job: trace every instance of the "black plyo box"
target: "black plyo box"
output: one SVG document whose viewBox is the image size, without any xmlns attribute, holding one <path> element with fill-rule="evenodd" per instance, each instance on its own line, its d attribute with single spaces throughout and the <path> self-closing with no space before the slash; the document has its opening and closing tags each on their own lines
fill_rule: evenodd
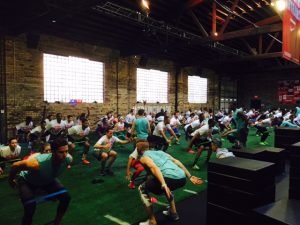
<svg viewBox="0 0 300 225">
<path fill-rule="evenodd" d="M 227 157 L 229 158 L 211 160 L 208 164 L 208 172 L 214 172 L 231 176 L 247 179 L 260 182 L 260 180 L 264 179 L 268 177 L 274 177 L 275 175 L 275 165 L 274 163 L 256 160 L 244 158 L 236 157 Z"/>
<path fill-rule="evenodd" d="M 262 160 L 264 158 L 265 152 L 264 150 L 258 149 L 230 149 L 230 150 L 235 156 L 244 158 L 253 159 Z"/>
<path fill-rule="evenodd" d="M 260 206 L 271 203 L 275 201 L 275 184 L 265 187 L 261 187 L 261 191 L 256 193 L 247 192 L 243 190 L 238 189 L 209 182 L 208 185 L 208 193 L 207 198 L 208 202 L 210 202 L 242 212 L 249 212 L 249 210 L 253 209 Z"/>
<path fill-rule="evenodd" d="M 274 185 L 275 181 L 275 177 L 274 176 L 264 177 L 264 179 L 255 179 L 255 180 L 247 178 L 243 178 L 230 175 L 227 174 L 208 171 L 208 177 L 209 183 L 212 183 L 221 185 L 235 189 L 239 189 L 247 192 L 255 194 L 259 194 L 261 191 L 262 187 L 265 187 Z"/>
</svg>

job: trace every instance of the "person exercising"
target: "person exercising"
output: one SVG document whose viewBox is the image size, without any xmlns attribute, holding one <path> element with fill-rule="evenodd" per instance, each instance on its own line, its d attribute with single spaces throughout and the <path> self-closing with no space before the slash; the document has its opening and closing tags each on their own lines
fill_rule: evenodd
<svg viewBox="0 0 300 225">
<path fill-rule="evenodd" d="M 151 198 L 149 192 L 153 193 L 157 195 L 165 194 L 166 197 L 170 205 L 170 207 L 167 211 L 163 211 L 163 214 L 167 216 L 174 221 L 179 220 L 172 191 L 182 187 L 186 184 L 187 178 L 194 184 L 200 185 L 204 182 L 199 178 L 191 175 L 184 165 L 178 160 L 174 158 L 168 154 L 162 151 L 148 151 L 149 147 L 149 143 L 145 141 L 143 142 L 138 142 L 136 145 L 138 153 L 140 157 L 140 162 L 144 167 L 148 174 L 146 181 L 139 186 L 138 190 L 142 201 L 145 206 L 149 218 L 146 222 L 141 222 L 140 225 L 156 225 L 157 223 L 153 210 L 152 205 Z"/>
<path fill-rule="evenodd" d="M 36 207 L 35 195 L 37 190 L 41 189 L 51 195 L 56 194 L 55 198 L 59 200 L 59 203 L 53 225 L 59 225 L 68 207 L 71 197 L 60 182 L 56 178 L 68 167 L 66 166 L 72 162 L 72 158 L 68 153 L 68 144 L 66 140 L 60 137 L 54 140 L 51 146 L 52 154 L 38 154 L 25 160 L 14 163 L 11 168 L 8 181 L 11 186 L 18 188 L 20 196 L 24 209 L 24 214 L 22 220 L 22 225 L 28 225 L 32 224 L 32 220 Z"/>
</svg>

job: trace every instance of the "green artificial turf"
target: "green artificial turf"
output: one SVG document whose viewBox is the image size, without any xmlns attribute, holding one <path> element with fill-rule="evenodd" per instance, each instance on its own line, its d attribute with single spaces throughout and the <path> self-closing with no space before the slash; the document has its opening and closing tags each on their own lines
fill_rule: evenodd
<svg viewBox="0 0 300 225">
<path fill-rule="evenodd" d="M 89 159 L 92 163 L 87 166 L 81 164 L 80 156 L 81 148 L 77 147 L 72 168 L 68 170 L 59 178 L 64 185 L 70 192 L 72 199 L 71 203 L 62 223 L 64 225 L 93 225 L 97 224 L 106 225 L 112 225 L 116 223 L 104 217 L 109 215 L 117 218 L 130 224 L 134 224 L 146 218 L 146 214 L 138 194 L 137 189 L 132 190 L 127 187 L 128 182 L 125 178 L 126 168 L 128 157 L 132 150 L 132 144 L 117 146 L 118 157 L 113 167 L 115 175 L 102 177 L 99 176 L 100 166 L 99 162 L 92 156 L 90 151 Z M 16 225 L 20 224 L 23 209 L 16 190 L 10 188 L 5 177 L 0 180 L 0 225 Z M 182 162 L 190 171 L 194 175 L 200 177 L 205 180 L 207 179 L 207 168 L 205 163 L 207 151 L 204 152 L 197 164 L 201 167 L 200 171 L 191 170 L 191 165 L 195 156 L 187 153 L 186 150 L 187 143 L 182 135 L 180 140 L 181 144 L 170 146 L 167 152 Z M 45 224 L 53 219 L 56 211 L 57 202 L 49 201 L 38 205 L 33 220 L 33 225 L 41 225 Z M 193 195 L 192 193 L 183 191 L 183 189 L 191 190 L 198 193 L 206 189 L 206 184 L 196 186 L 188 182 L 185 187 L 176 191 L 175 192 L 176 203 Z M 247 148 L 254 148 L 259 147 L 259 141 L 260 137 L 255 137 L 255 129 L 251 127 L 248 138 Z M 274 134 L 272 130 L 271 134 L 268 138 L 269 146 L 273 146 L 274 140 Z M 164 208 L 163 204 L 156 204 L 154 207 L 155 211 L 160 211 Z M 159 202 L 166 203 L 165 196 L 156 196 Z M 94 178 L 101 178 L 104 182 L 93 184 Z M 225 139 L 222 144 L 228 148 L 232 145 Z M 92 146 L 97 140 L 96 136 L 91 136 Z M 214 153 L 211 158 L 216 158 Z"/>
</svg>

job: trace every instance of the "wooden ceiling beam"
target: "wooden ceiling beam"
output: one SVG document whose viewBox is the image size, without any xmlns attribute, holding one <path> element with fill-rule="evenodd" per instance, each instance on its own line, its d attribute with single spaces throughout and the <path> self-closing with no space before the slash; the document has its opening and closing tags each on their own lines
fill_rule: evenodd
<svg viewBox="0 0 300 225">
<path fill-rule="evenodd" d="M 251 47 L 248 42 L 244 39 L 242 39 L 243 42 L 246 46 L 249 51 L 252 55 L 257 55 L 257 53 L 256 49 Z"/>
<path fill-rule="evenodd" d="M 217 28 L 216 22 L 217 18 L 216 11 L 216 3 L 217 2 L 213 1 L 212 6 L 212 31 L 211 36 L 214 37 L 217 31 L 217 29 L 216 26 Z"/>
<path fill-rule="evenodd" d="M 274 44 L 276 40 L 274 39 L 279 37 L 279 32 L 278 32 L 276 33 L 275 33 L 274 37 L 276 38 L 272 38 L 271 42 L 270 42 L 265 51 L 265 53 L 268 53 L 273 45 L 274 45 Z"/>
<path fill-rule="evenodd" d="M 245 56 L 237 58 L 221 60 L 212 61 L 212 63 L 233 63 L 240 62 L 251 61 L 255 61 L 267 59 L 278 58 L 282 57 L 282 52 L 273 52 L 275 53 L 258 54 L 257 55 Z"/>
<path fill-rule="evenodd" d="M 219 36 L 215 37 L 215 40 L 219 41 L 223 41 L 225 40 L 238 38 L 250 36 L 263 34 L 267 33 L 278 32 L 282 30 L 282 25 L 281 23 L 277 23 L 279 24 L 267 25 L 268 26 L 254 28 L 244 29 L 236 31 L 224 33 L 223 35 L 217 35 Z"/>
<path fill-rule="evenodd" d="M 274 15 L 276 16 L 269 17 L 265 19 L 259 21 L 253 24 L 259 27 L 271 24 L 277 23 L 281 21 L 281 19 L 279 15 Z M 243 28 L 245 28 L 246 29 L 254 27 L 252 26 L 254 25 L 249 25 Z"/>
<path fill-rule="evenodd" d="M 227 17 L 226 18 L 226 19 L 219 32 L 217 32 L 221 35 L 223 34 L 228 25 L 230 21 L 230 19 L 233 13 L 232 13 L 235 9 L 236 8 L 239 1 L 240 0 L 236 0 L 232 3 L 234 4 L 232 5 L 229 13 Z"/>
<path fill-rule="evenodd" d="M 187 5 L 187 8 L 192 8 L 197 6 L 205 2 L 205 0 L 189 0 L 186 5 Z"/>
</svg>

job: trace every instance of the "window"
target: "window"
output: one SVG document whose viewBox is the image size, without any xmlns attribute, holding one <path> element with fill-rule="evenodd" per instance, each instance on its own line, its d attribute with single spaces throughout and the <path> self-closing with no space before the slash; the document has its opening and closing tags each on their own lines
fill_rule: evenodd
<svg viewBox="0 0 300 225">
<path fill-rule="evenodd" d="M 202 78 L 198 76 L 188 76 L 188 102 L 191 103 L 207 103 L 207 80 L 206 78 Z"/>
<path fill-rule="evenodd" d="M 226 110 L 228 113 L 228 110 L 232 105 L 237 103 L 237 83 L 236 81 L 228 80 L 221 80 L 220 91 L 220 109 Z"/>
<path fill-rule="evenodd" d="M 70 102 L 75 101 L 91 103 L 97 101 L 95 102 L 103 103 L 103 63 L 75 57 L 68 57 L 48 54 L 44 54 L 44 100 L 51 102 L 59 101 L 62 102 Z"/>
<path fill-rule="evenodd" d="M 141 102 L 145 100 L 149 103 L 157 103 L 155 102 L 164 103 L 168 103 L 168 73 L 166 72 L 155 70 L 150 70 L 137 68 L 137 87 L 136 91 L 137 95 L 137 101 Z"/>
</svg>

